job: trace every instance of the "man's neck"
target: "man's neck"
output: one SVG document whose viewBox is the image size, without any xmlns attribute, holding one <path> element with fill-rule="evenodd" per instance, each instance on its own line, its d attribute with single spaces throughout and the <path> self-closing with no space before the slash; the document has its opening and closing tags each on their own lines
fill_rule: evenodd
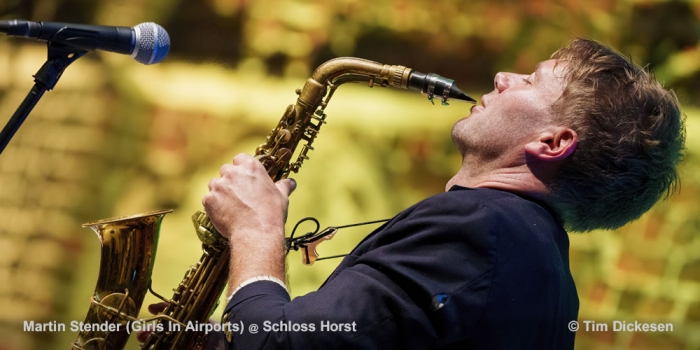
<svg viewBox="0 0 700 350">
<path fill-rule="evenodd" d="M 463 164 L 458 173 L 449 180 L 446 186 L 446 191 L 455 185 L 472 188 L 489 188 L 503 190 L 528 195 L 537 198 L 544 198 L 547 192 L 547 188 L 542 181 L 533 175 L 527 165 L 523 165 L 496 169 L 485 171 L 474 171 L 475 168 Z"/>
</svg>

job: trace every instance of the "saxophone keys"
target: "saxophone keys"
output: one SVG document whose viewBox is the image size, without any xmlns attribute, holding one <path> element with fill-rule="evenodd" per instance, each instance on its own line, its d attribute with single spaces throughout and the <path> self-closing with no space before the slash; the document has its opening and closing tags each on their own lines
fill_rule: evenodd
<svg viewBox="0 0 700 350">
<path fill-rule="evenodd" d="M 276 138 L 276 142 L 280 143 L 285 144 L 289 142 L 291 138 L 291 132 L 285 128 L 278 133 Z"/>
<path fill-rule="evenodd" d="M 312 118 L 318 121 L 322 124 L 327 124 L 327 121 L 324 119 L 328 116 L 320 109 L 315 112 L 316 113 L 311 115 Z"/>
<path fill-rule="evenodd" d="M 282 173 L 282 171 L 287 163 L 288 163 L 292 156 L 292 152 L 287 147 L 278 149 L 268 165 L 266 165 L 267 171 L 268 173 L 274 181 L 284 177 L 285 174 Z"/>
<path fill-rule="evenodd" d="M 296 114 L 295 110 L 294 105 L 289 105 L 283 114 L 282 120 L 281 118 L 279 125 L 280 124 L 289 125 L 293 124 Z"/>
<path fill-rule="evenodd" d="M 319 130 L 310 125 L 305 129 L 305 135 L 308 139 L 313 140 L 317 135 L 319 131 Z"/>
<path fill-rule="evenodd" d="M 138 314 L 138 310 L 135 305 L 134 301 L 128 295 L 128 293 L 112 293 L 98 300 L 98 304 L 102 307 L 97 311 L 97 317 L 100 322 L 116 322 L 120 324 L 125 324 L 126 320 L 120 317 L 116 317 L 114 316 L 133 315 Z"/>
<path fill-rule="evenodd" d="M 106 347 L 107 343 L 105 342 L 105 338 L 93 338 L 82 344 L 79 345 L 74 343 L 71 349 L 87 350 L 98 349 L 112 349 L 112 347 Z"/>
<path fill-rule="evenodd" d="M 274 154 L 277 159 L 276 163 L 281 164 L 279 163 L 284 164 L 288 162 L 291 158 L 292 156 L 292 152 L 287 148 L 281 148 Z"/>
<path fill-rule="evenodd" d="M 316 149 L 312 146 L 308 144 L 304 144 L 306 145 L 303 145 L 303 152 L 305 153 L 309 151 L 310 150 L 314 150 Z"/>
</svg>

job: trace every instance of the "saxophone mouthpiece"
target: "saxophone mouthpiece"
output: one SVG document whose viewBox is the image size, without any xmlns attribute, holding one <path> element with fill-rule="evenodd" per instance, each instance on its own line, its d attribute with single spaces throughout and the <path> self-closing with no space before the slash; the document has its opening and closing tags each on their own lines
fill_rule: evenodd
<svg viewBox="0 0 700 350">
<path fill-rule="evenodd" d="M 449 79 L 433 73 L 424 74 L 416 71 L 412 71 L 408 83 L 408 88 L 427 94 L 429 102 L 433 103 L 433 98 L 436 96 L 441 99 L 443 105 L 448 105 L 448 99 L 456 99 L 476 103 L 475 99 L 469 96 L 458 88 L 452 79 Z"/>
</svg>

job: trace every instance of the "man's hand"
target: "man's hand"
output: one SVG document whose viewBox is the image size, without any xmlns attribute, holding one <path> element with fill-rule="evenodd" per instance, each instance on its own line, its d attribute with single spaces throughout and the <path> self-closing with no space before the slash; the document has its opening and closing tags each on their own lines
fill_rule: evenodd
<svg viewBox="0 0 700 350">
<path fill-rule="evenodd" d="M 244 154 L 238 154 L 233 160 L 233 164 L 222 165 L 220 172 L 221 177 L 211 180 L 209 184 L 210 193 L 204 196 L 203 201 L 204 208 L 216 229 L 231 241 L 231 265 L 229 279 L 229 296 L 244 281 L 257 276 L 271 276 L 285 281 L 284 254 L 284 227 L 290 194 L 296 187 L 296 182 L 290 178 L 273 183 L 263 165 L 254 157 Z"/>
<path fill-rule="evenodd" d="M 213 224 L 222 235 L 236 241 L 240 238 L 247 237 L 233 237 L 238 233 L 254 231 L 261 235 L 266 232 L 283 230 L 288 206 L 288 197 L 297 185 L 293 179 L 286 179 L 273 183 L 262 164 L 253 157 L 242 153 L 233 158 L 233 164 L 226 164 L 221 167 L 220 172 L 221 177 L 212 179 L 209 184 L 210 193 L 204 196 L 203 205 Z"/>
</svg>

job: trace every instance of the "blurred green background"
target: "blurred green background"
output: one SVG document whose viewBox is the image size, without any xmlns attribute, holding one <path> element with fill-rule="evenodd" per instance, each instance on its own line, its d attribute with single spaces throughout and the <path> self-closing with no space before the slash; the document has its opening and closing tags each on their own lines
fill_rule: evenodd
<svg viewBox="0 0 700 350">
<path fill-rule="evenodd" d="M 695 136 L 700 130 L 700 1 L 576 0 L 543 1 L 369 0 L 312 1 L 294 0 L 137 0 L 109 1 L 69 0 L 0 1 L 0 18 L 127 26 L 153 20 L 167 29 L 173 41 L 170 56 L 157 66 L 143 66 L 122 55 L 91 52 L 68 68 L 55 90 L 45 96 L 0 157 L 0 349 L 67 349 L 76 333 L 24 333 L 23 320 L 67 322 L 84 318 L 96 282 L 100 243 L 90 230 L 79 228 L 82 222 L 164 208 L 176 209 L 164 219 L 153 281 L 154 289 L 167 296 L 201 252 L 189 218 L 200 206 L 208 181 L 238 152 L 254 152 L 316 66 L 336 56 L 354 56 L 440 74 L 455 79 L 460 87 L 476 98 L 493 89 L 493 75 L 499 71 L 531 72 L 537 63 L 578 35 L 606 42 L 649 68 L 680 96 L 687 119 L 688 153 L 681 170 L 682 190 L 635 222 L 619 230 L 571 236 L 571 264 L 581 300 L 580 320 L 674 323 L 673 333 L 578 332 L 576 349 L 700 349 L 700 177 L 700 142 Z M 468 115 L 470 105 L 456 102 L 448 107 L 434 106 L 417 93 L 347 85 L 340 88 L 327 109 L 329 123 L 321 131 L 310 159 L 295 177 L 300 186 L 291 198 L 288 228 L 305 216 L 316 216 L 324 226 L 387 218 L 421 199 L 444 190 L 445 184 L 461 163 L 449 135 L 453 122 Z M 40 43 L 0 36 L 0 123 L 4 125 L 33 84 L 31 77 L 45 61 L 46 47 Z M 299 252 L 289 254 L 289 277 L 292 295 L 301 295 L 317 288 L 340 260 L 321 261 L 309 268 L 301 265 Z M 371 229 L 345 229 L 318 249 L 322 255 L 344 254 Z"/>
</svg>

